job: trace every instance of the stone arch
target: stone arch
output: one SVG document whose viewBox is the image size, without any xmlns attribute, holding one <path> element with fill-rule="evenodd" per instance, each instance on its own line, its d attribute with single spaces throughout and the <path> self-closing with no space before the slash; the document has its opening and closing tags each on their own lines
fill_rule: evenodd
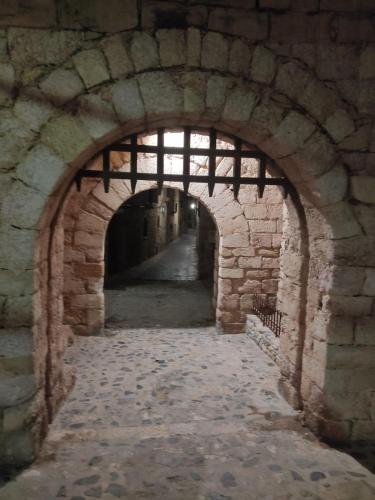
<svg viewBox="0 0 375 500">
<path fill-rule="evenodd" d="M 306 316 L 308 321 L 303 359 L 302 396 L 310 425 L 324 435 L 335 435 L 338 439 L 371 435 L 372 415 L 349 407 L 347 401 L 371 402 L 371 391 L 367 383 L 363 389 L 363 372 L 359 369 L 352 375 L 352 356 L 358 356 L 366 370 L 373 370 L 373 352 L 366 354 L 353 341 L 353 328 L 365 337 L 364 325 L 359 326 L 358 317 L 371 318 L 374 295 L 364 255 L 370 249 L 371 206 L 352 207 L 348 173 L 340 155 L 340 145 L 353 136 L 358 126 L 356 112 L 332 89 L 319 80 L 297 60 L 283 57 L 261 44 L 250 46 L 239 38 L 190 28 L 186 31 L 162 30 L 154 35 L 144 32 L 130 33 L 128 42 L 123 43 L 118 35 L 91 42 L 90 47 L 79 46 L 75 55 L 64 60 L 65 68 L 54 67 L 39 84 L 39 88 L 24 86 L 18 102 L 34 99 L 39 112 L 14 159 L 10 159 L 17 167 L 2 205 L 1 216 L 5 223 L 3 234 L 9 244 L 3 255 L 5 280 L 12 285 L 5 308 L 5 324 L 21 333 L 22 328 L 33 326 L 34 342 L 28 352 L 33 361 L 30 400 L 33 406 L 33 433 L 42 434 L 45 430 L 45 367 L 47 347 L 46 324 L 47 284 L 59 284 L 59 273 L 51 258 L 59 256 L 58 224 L 66 193 L 76 171 L 106 145 L 129 133 L 164 126 L 191 124 L 207 127 L 212 125 L 258 146 L 277 162 L 296 188 L 306 215 L 310 260 Z M 103 70 L 93 80 L 84 64 L 85 50 L 94 52 Z M 61 95 L 54 82 L 62 69 L 66 78 L 78 82 L 68 95 Z M 337 366 L 343 377 L 352 377 L 350 394 L 335 392 L 333 381 L 337 379 Z M 351 286 L 343 278 L 343 272 L 352 274 L 355 279 Z M 145 45 L 152 47 L 150 57 L 141 58 Z M 61 345 L 56 355 L 61 358 L 65 342 L 61 336 Z M 359 245 L 361 251 L 358 259 L 353 251 Z M 21 305 L 24 312 L 21 318 L 16 316 Z M 49 319 L 59 311 L 49 310 Z"/>
</svg>

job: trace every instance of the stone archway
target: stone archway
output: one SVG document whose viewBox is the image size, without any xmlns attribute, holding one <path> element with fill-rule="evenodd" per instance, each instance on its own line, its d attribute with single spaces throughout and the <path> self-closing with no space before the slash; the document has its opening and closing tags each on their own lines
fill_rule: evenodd
<svg viewBox="0 0 375 500">
<path fill-rule="evenodd" d="M 56 107 L 40 116 L 41 137 L 19 162 L 17 172 L 2 205 L 3 230 L 9 241 L 3 260 L 6 264 L 3 278 L 13 286 L 8 289 L 5 324 L 20 338 L 32 326 L 35 340 L 27 340 L 28 359 L 33 359 L 32 369 L 23 367 L 30 383 L 21 401 L 27 401 L 33 417 L 19 425 L 29 437 L 30 449 L 24 453 L 30 458 L 36 440 L 30 433 L 43 434 L 45 427 L 45 383 L 48 321 L 60 312 L 50 308 L 47 321 L 48 286 L 57 291 L 61 274 L 53 259 L 60 259 L 58 238 L 51 238 L 51 227 L 58 228 L 58 210 L 63 206 L 66 192 L 77 169 L 104 146 L 131 132 L 154 128 L 160 125 L 168 127 L 185 124 L 213 125 L 257 145 L 276 161 L 297 189 L 306 215 L 310 261 L 306 303 L 306 341 L 303 355 L 302 396 L 310 424 L 320 433 L 343 439 L 372 435 L 373 416 L 366 410 L 373 399 L 372 387 L 364 382 L 373 368 L 373 351 L 365 332 L 372 320 L 373 295 L 372 270 L 367 257 L 371 254 L 371 207 L 360 203 L 353 207 L 350 202 L 352 196 L 360 202 L 363 197 L 361 179 L 352 179 L 352 192 L 348 192 L 349 180 L 336 146 L 353 133 L 354 123 L 350 108 L 340 97 L 297 61 L 281 57 L 261 44 L 238 51 L 243 41 L 211 32 L 203 33 L 193 28 L 186 31 L 163 30 L 154 37 L 144 32 L 134 32 L 126 45 L 117 37 L 107 37 L 89 49 L 107 64 L 94 81 L 83 69 L 85 50 L 71 61 L 75 69 L 66 73 L 66 78 L 76 78 L 76 70 L 85 85 L 61 101 L 57 99 L 52 84 L 59 68 L 52 70 L 41 85 L 44 96 L 35 98 L 38 104 L 50 99 Z M 133 60 L 129 68 L 118 69 L 119 53 Z M 338 379 L 350 379 L 350 388 L 337 391 L 336 383 Z M 66 340 L 61 334 L 55 362 L 61 359 Z M 5 431 L 10 450 L 18 430 Z M 10 371 L 9 384 L 17 383 L 18 372 Z M 62 107 L 69 99 L 72 103 L 71 112 Z M 24 312 L 21 319 L 17 313 L 21 304 Z M 156 37 L 164 39 L 158 48 Z"/>
</svg>

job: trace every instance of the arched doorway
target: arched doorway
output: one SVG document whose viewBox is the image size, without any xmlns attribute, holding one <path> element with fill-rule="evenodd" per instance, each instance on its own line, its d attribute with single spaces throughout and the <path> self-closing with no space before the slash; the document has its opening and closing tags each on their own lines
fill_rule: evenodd
<svg viewBox="0 0 375 500">
<path fill-rule="evenodd" d="M 142 191 L 125 202 L 114 214 L 107 228 L 105 251 L 105 277 L 104 282 L 106 327 L 146 328 L 151 326 L 155 328 L 169 328 L 196 327 L 214 324 L 214 312 L 216 308 L 218 262 L 216 249 L 218 242 L 218 236 L 215 225 L 208 211 L 194 198 L 176 189 L 164 188 L 159 191 L 155 189 Z"/>
</svg>

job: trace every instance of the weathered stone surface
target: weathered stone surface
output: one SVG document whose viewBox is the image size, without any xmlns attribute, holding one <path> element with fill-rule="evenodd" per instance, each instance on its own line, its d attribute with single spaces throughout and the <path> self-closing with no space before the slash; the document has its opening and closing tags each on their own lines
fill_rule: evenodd
<svg viewBox="0 0 375 500">
<path fill-rule="evenodd" d="M 57 105 L 62 105 L 73 99 L 84 91 L 84 86 L 81 80 L 75 71 L 62 69 L 57 69 L 50 74 L 46 79 L 41 82 L 40 87 L 45 96 Z"/>
<path fill-rule="evenodd" d="M 292 2 L 291 0 L 260 0 L 259 3 L 259 7 L 262 9 L 285 10 L 286 10 L 291 6 Z"/>
<path fill-rule="evenodd" d="M 11 59 L 17 66 L 21 69 L 27 66 L 55 64 L 54 65 L 60 64 L 63 62 L 78 49 L 84 36 L 80 32 L 63 30 L 59 31 L 29 29 L 23 28 L 10 28 L 8 34 L 8 41 Z"/>
<path fill-rule="evenodd" d="M 70 162 L 76 159 L 87 148 L 92 144 L 92 140 L 82 123 L 78 119 L 68 115 L 64 115 L 49 122 L 43 131 L 42 136 L 42 142 L 56 151 L 66 162 Z"/>
<path fill-rule="evenodd" d="M 46 123 L 53 113 L 53 109 L 50 103 L 43 98 L 43 95 L 38 88 L 28 88 L 23 92 L 21 92 L 15 103 L 14 112 L 17 118 L 18 118 L 33 131 L 39 131 L 42 125 Z"/>
<path fill-rule="evenodd" d="M 262 261 L 261 257 L 240 257 L 238 260 L 238 266 L 241 268 L 246 268 L 244 269 L 253 268 L 261 268 L 262 266 Z"/>
<path fill-rule="evenodd" d="M 201 58 L 201 34 L 199 30 L 195 28 L 189 28 L 187 31 L 187 46 L 186 61 L 189 66 L 199 66 Z"/>
<path fill-rule="evenodd" d="M 113 103 L 116 111 L 121 121 L 132 120 L 138 120 L 143 118 L 145 114 L 145 111 L 137 81 L 133 79 L 128 79 L 130 80 L 121 81 L 115 84 L 112 88 Z"/>
<path fill-rule="evenodd" d="M 31 271 L 24 271 L 25 277 L 25 281 L 15 278 L 11 271 L 5 271 L 5 269 L 17 270 L 30 269 L 33 261 L 33 254 L 32 249 L 35 243 L 37 237 L 37 233 L 29 229 L 24 229 L 11 227 L 0 230 L 0 239 L 8 244 L 0 246 L 0 266 L 4 271 L 4 279 L 2 291 L 1 295 L 10 295 L 25 294 L 29 291 L 28 281 L 30 278 L 30 287 L 32 283 Z M 6 288 L 11 284 L 12 285 L 7 293 Z M 7 279 L 15 280 L 11 283 L 7 282 Z M 13 291 L 13 284 L 16 287 Z"/>
<path fill-rule="evenodd" d="M 42 213 L 45 203 L 45 197 L 41 192 L 23 184 L 23 182 L 15 181 L 9 191 L 3 203 L 1 212 L 3 217 L 10 224 L 20 228 L 36 228 Z"/>
<path fill-rule="evenodd" d="M 227 121 L 241 122 L 245 122 L 249 119 L 252 112 L 256 104 L 257 100 L 257 96 L 252 90 L 239 87 L 237 87 L 232 91 L 231 91 L 227 98 L 223 112 L 223 119 Z"/>
<path fill-rule="evenodd" d="M 237 74 L 243 76 L 247 76 L 250 74 L 251 52 L 249 47 L 243 40 L 237 39 L 232 42 L 230 49 L 229 60 L 229 71 L 233 74 Z"/>
<path fill-rule="evenodd" d="M 364 282 L 363 293 L 364 295 L 375 296 L 375 269 L 367 269 L 365 275 L 366 273 L 365 284 Z"/>
<path fill-rule="evenodd" d="M 301 65 L 294 61 L 290 61 L 280 65 L 275 82 L 275 86 L 277 90 L 286 95 L 292 99 L 296 99 L 304 94 L 306 88 L 312 77 Z"/>
<path fill-rule="evenodd" d="M 358 345 L 375 345 L 375 317 L 364 317 L 356 320 L 355 335 L 355 340 Z"/>
<path fill-rule="evenodd" d="M 244 274 L 244 270 L 242 269 L 232 268 L 234 269 L 228 268 L 222 268 L 220 269 L 219 270 L 219 276 L 222 278 L 243 278 Z"/>
<path fill-rule="evenodd" d="M 370 297 L 337 296 L 333 296 L 328 299 L 327 307 L 332 313 L 337 315 L 359 317 L 365 316 L 371 314 L 372 300 Z"/>
<path fill-rule="evenodd" d="M 119 125 L 117 118 L 111 104 L 105 101 L 98 95 L 93 94 L 91 95 L 84 95 L 79 101 L 80 106 L 78 116 L 85 126 L 90 135 L 95 139 L 99 139 L 117 128 Z"/>
<path fill-rule="evenodd" d="M 207 83 L 206 106 L 210 116 L 218 118 L 221 114 L 225 101 L 227 89 L 230 82 L 228 78 L 217 75 L 213 75 L 208 79 Z"/>
<path fill-rule="evenodd" d="M 375 45 L 371 44 L 364 48 L 360 56 L 360 60 L 359 75 L 361 79 L 375 79 Z"/>
<path fill-rule="evenodd" d="M 351 192 L 352 196 L 359 201 L 364 203 L 375 204 L 375 177 L 369 176 L 353 176 L 350 178 Z"/>
<path fill-rule="evenodd" d="M 205 108 L 206 88 L 206 76 L 199 72 L 192 72 L 186 74 L 184 78 L 181 80 L 183 85 L 184 91 L 184 111 L 188 113 L 198 113 L 199 115 L 204 112 Z"/>
<path fill-rule="evenodd" d="M 157 37 L 159 44 L 160 61 L 162 66 L 165 67 L 177 66 L 185 64 L 186 60 L 186 53 L 185 32 L 181 30 L 172 29 L 174 30 L 161 30 L 157 32 Z"/>
<path fill-rule="evenodd" d="M 21 376 L 9 378 L 3 378 L 0 384 L 0 400 L 2 408 L 6 408 L 14 406 L 28 400 L 35 394 L 36 390 L 35 381 L 34 376 L 30 375 Z"/>
<path fill-rule="evenodd" d="M 183 108 L 183 95 L 173 80 L 170 76 L 161 72 L 154 72 L 154 73 L 138 75 L 138 79 L 147 114 L 154 114 L 161 113 L 165 114 L 176 113 L 180 113 Z"/>
<path fill-rule="evenodd" d="M 313 133 L 316 125 L 303 115 L 295 111 L 291 111 L 284 119 L 276 130 L 271 140 L 276 144 L 273 150 L 279 156 L 285 156 L 293 153 L 304 144 Z"/>
<path fill-rule="evenodd" d="M 107 0 L 104 2 L 100 1 L 96 3 L 96 17 L 98 28 L 101 31 L 112 33 L 127 30 L 134 28 L 138 25 L 138 4 L 137 0 Z"/>
<path fill-rule="evenodd" d="M 133 63 L 137 72 L 152 68 L 153 69 L 159 67 L 159 60 L 156 42 L 153 37 L 146 33 L 142 32 L 136 32 L 133 36 L 131 43 L 130 50 Z"/>
<path fill-rule="evenodd" d="M 9 64 L 4 63 L 0 63 L 0 106 L 4 106 L 10 104 L 12 100 L 14 92 L 15 82 L 15 72 L 13 66 Z"/>
<path fill-rule="evenodd" d="M 203 37 L 202 46 L 202 54 L 201 59 L 202 63 L 202 67 L 209 69 L 213 69 L 223 71 L 227 70 L 228 66 L 229 52 L 228 42 L 221 34 L 217 33 L 208 33 Z"/>
<path fill-rule="evenodd" d="M 337 143 L 341 142 L 344 138 L 353 133 L 355 129 L 354 122 L 346 111 L 342 109 L 338 109 L 330 116 L 328 118 L 324 126 L 333 139 Z"/>
<path fill-rule="evenodd" d="M 226 33 L 242 36 L 250 40 L 262 40 L 267 38 L 268 32 L 268 21 L 266 13 L 248 12 L 244 15 L 239 17 L 235 9 L 229 9 L 215 8 L 210 13 L 208 25 L 209 29 Z"/>
<path fill-rule="evenodd" d="M 80 52 L 73 57 L 74 63 L 77 70 L 84 82 L 87 88 L 90 88 L 110 79 L 110 76 L 108 72 L 106 63 L 102 51 L 95 49 L 91 49 L 89 50 L 85 50 Z"/>
<path fill-rule="evenodd" d="M 24 182 L 27 185 L 48 195 L 53 191 L 56 184 L 63 174 L 66 167 L 65 162 L 44 145 L 38 145 L 30 150 L 23 160 L 16 168 L 17 178 Z"/>
<path fill-rule="evenodd" d="M 6 171 L 7 170 L 13 168 L 16 163 L 21 160 L 23 156 L 30 146 L 34 138 L 34 133 L 20 120 L 12 115 L 11 111 L 5 109 L 0 112 L 0 148 L 1 152 L 0 159 L 0 170 Z"/>
<path fill-rule="evenodd" d="M 223 237 L 223 246 L 231 248 L 236 247 L 247 247 L 249 246 L 249 242 L 248 235 L 246 234 L 240 233 L 236 233 L 234 234 L 230 234 L 226 236 Z"/>
<path fill-rule="evenodd" d="M 274 55 L 270 50 L 259 45 L 255 48 L 251 64 L 251 75 L 254 81 L 262 83 L 270 84 L 275 76 L 276 70 L 276 59 Z"/>
<path fill-rule="evenodd" d="M 315 195 L 319 205 L 323 206 L 336 203 L 343 200 L 346 196 L 348 191 L 349 179 L 345 168 L 341 165 L 337 165 L 324 174 L 320 177 L 315 179 L 311 184 L 311 188 L 313 195 Z"/>
<path fill-rule="evenodd" d="M 102 40 L 100 45 L 107 59 L 110 71 L 112 78 L 117 78 L 122 76 L 126 76 L 134 71 L 134 67 L 127 50 L 124 42 L 121 35 L 115 35 L 110 37 L 109 37 Z"/>
</svg>

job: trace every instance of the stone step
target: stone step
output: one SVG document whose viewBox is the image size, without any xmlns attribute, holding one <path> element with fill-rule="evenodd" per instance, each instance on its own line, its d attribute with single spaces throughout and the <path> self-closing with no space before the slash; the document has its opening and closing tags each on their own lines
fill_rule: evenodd
<svg viewBox="0 0 375 500">
<path fill-rule="evenodd" d="M 7 329 L 0 329 L 0 373 L 19 375 L 25 375 L 33 373 L 33 336 L 30 328 L 9 328 Z"/>
</svg>

